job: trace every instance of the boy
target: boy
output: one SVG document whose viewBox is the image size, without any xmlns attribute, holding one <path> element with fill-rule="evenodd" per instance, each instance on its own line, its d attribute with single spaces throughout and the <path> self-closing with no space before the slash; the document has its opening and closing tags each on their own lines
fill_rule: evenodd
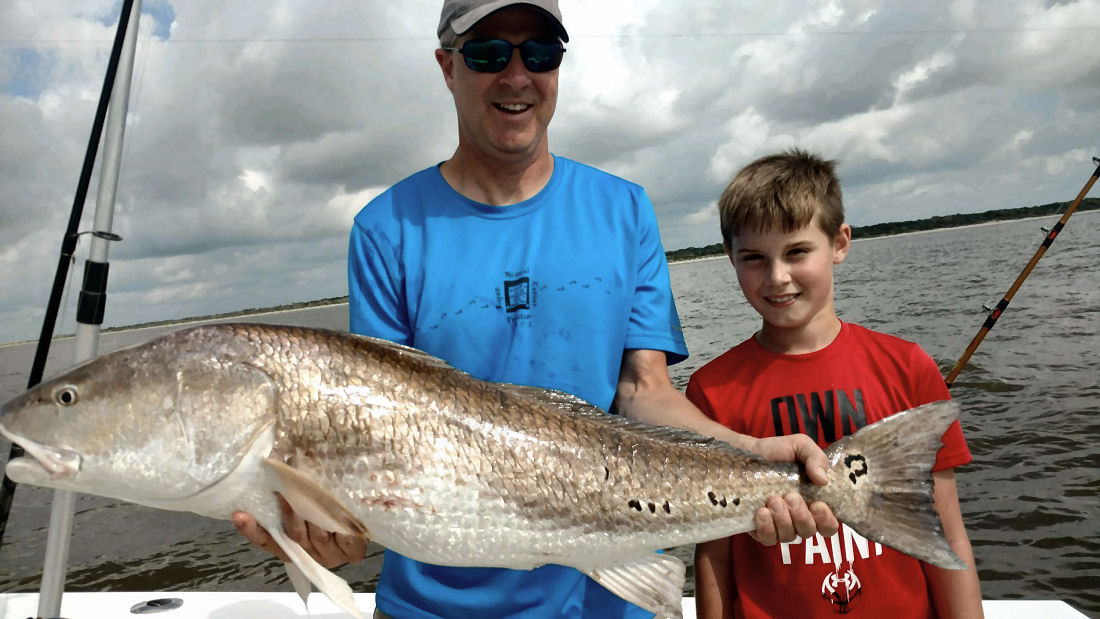
<svg viewBox="0 0 1100 619">
<path fill-rule="evenodd" d="M 823 447 L 890 414 L 950 396 L 933 360 L 915 344 L 841 321 L 834 312 L 833 267 L 844 259 L 850 247 L 851 229 L 845 222 L 834 162 L 797 150 L 761 158 L 740 171 L 724 191 L 719 206 L 724 247 L 746 299 L 764 320 L 755 335 L 698 370 L 690 379 L 686 394 L 703 412 L 737 432 L 762 437 L 806 433 Z M 973 555 L 961 518 L 953 468 L 972 459 L 957 421 L 947 432 L 934 469 L 934 501 L 951 548 L 971 566 L 965 570 L 942 570 L 865 539 L 846 527 L 828 540 L 819 535 L 766 548 L 743 534 L 697 545 L 695 563 L 698 617 L 823 617 L 839 614 L 870 617 L 982 616 L 981 597 Z"/>
</svg>

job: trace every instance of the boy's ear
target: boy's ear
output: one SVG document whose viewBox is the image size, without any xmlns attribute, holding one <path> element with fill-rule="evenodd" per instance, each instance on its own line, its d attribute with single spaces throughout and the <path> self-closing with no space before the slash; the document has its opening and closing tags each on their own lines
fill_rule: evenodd
<svg viewBox="0 0 1100 619">
<path fill-rule="evenodd" d="M 851 227 L 845 223 L 841 225 L 833 241 L 833 249 L 834 253 L 833 262 L 834 265 L 840 264 L 845 258 L 850 248 L 851 240 Z"/>
<path fill-rule="evenodd" d="M 734 264 L 734 255 L 732 250 L 730 246 L 723 240 L 723 248 L 731 264 Z"/>
</svg>

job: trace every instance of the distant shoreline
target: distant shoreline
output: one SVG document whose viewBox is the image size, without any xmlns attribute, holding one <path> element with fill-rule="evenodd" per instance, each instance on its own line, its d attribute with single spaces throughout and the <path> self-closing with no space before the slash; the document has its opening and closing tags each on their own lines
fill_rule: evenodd
<svg viewBox="0 0 1100 619">
<path fill-rule="evenodd" d="M 912 236 L 958 229 L 978 228 L 1001 224 L 1050 219 L 1050 214 L 1009 220 L 998 220 L 972 224 L 924 230 L 920 230 L 853 239 L 852 243 L 874 240 Z M 673 260 L 669 260 L 670 265 L 680 264 L 719 259 L 724 259 L 728 256 L 723 253 L 719 254 Z"/>
<path fill-rule="evenodd" d="M 102 332 L 126 331 L 170 325 L 177 325 L 186 323 L 257 315 L 339 304 L 349 302 L 346 296 L 293 303 L 265 308 L 250 308 L 218 314 L 157 321 L 102 329 Z M 875 239 L 900 237 L 930 233 L 953 229 L 963 229 L 1032 220 L 1047 219 L 1059 213 L 1045 214 L 996 219 L 974 223 L 915 230 L 908 230 L 890 234 L 878 234 L 854 238 L 853 242 Z M 704 248 L 690 248 L 665 252 L 668 263 L 672 265 L 726 258 L 720 243 Z M 1077 212 L 1100 210 L 1100 200 L 1091 198 L 1083 201 Z M 700 254 L 696 253 L 686 257 L 677 257 L 677 253 L 693 250 L 697 252 L 715 247 L 716 251 Z M 0 343 L 0 348 L 32 343 L 38 340 L 23 340 L 14 342 Z M 74 334 L 54 335 L 54 340 L 61 340 L 74 337 Z M 931 221 L 944 218 L 932 218 L 924 221 Z M 1030 209 L 1014 209 L 1025 212 Z M 1086 210 L 1086 202 L 1091 202 Z"/>
</svg>

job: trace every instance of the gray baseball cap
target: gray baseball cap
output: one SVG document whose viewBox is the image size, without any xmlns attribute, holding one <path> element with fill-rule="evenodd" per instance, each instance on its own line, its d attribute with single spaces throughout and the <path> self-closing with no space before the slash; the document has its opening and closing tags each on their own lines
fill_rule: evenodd
<svg viewBox="0 0 1100 619">
<path fill-rule="evenodd" d="M 458 36 L 464 34 L 477 23 L 492 13 L 513 5 L 527 5 L 538 10 L 551 19 L 558 30 L 562 40 L 568 43 L 569 37 L 562 23 L 562 19 L 557 0 L 532 0 L 520 2 L 512 0 L 445 0 L 442 7 L 441 18 L 437 31 L 437 36 L 442 36 L 449 25 Z"/>
</svg>

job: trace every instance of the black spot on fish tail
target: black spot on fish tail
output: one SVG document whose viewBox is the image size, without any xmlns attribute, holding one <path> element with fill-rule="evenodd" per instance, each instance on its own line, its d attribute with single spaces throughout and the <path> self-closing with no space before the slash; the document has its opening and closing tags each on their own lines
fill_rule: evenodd
<svg viewBox="0 0 1100 619">
<path fill-rule="evenodd" d="M 865 475 L 868 473 L 868 469 L 865 457 L 859 454 L 851 455 L 845 457 L 844 462 L 845 466 L 851 471 L 848 476 L 850 480 L 854 485 L 857 481 L 857 477 Z M 852 468 L 854 463 L 858 463 L 861 467 L 857 469 Z"/>
</svg>

